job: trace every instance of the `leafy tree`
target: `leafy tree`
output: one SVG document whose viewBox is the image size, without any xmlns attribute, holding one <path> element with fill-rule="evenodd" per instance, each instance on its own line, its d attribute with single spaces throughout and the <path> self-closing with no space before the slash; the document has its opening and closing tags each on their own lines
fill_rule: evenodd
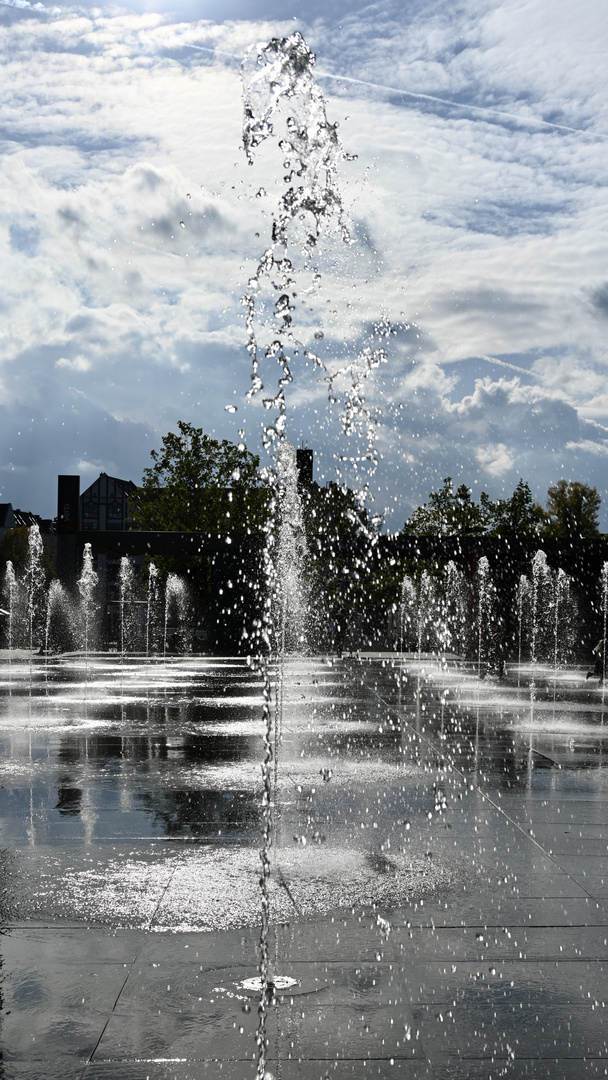
<svg viewBox="0 0 608 1080">
<path fill-rule="evenodd" d="M 548 489 L 546 535 L 560 537 L 594 537 L 599 535 L 598 513 L 601 502 L 601 497 L 596 488 L 580 482 L 561 479 L 558 483 Z"/>
<path fill-rule="evenodd" d="M 28 558 L 30 528 L 26 526 L 19 526 L 7 531 L 0 542 L 0 572 L 5 567 L 7 562 L 11 561 L 17 577 L 21 577 L 26 569 Z M 45 548 L 42 553 L 42 566 L 47 583 L 56 576 L 51 560 Z"/>
<path fill-rule="evenodd" d="M 187 422 L 178 421 L 179 434 L 170 433 L 163 437 L 161 450 L 151 450 L 153 465 L 144 471 L 142 484 L 133 500 L 131 516 L 136 528 L 159 531 L 197 531 L 225 534 L 261 530 L 266 519 L 268 495 L 258 470 L 259 458 L 246 450 L 242 450 L 227 440 L 219 442 Z"/>
<path fill-rule="evenodd" d="M 540 505 L 534 501 L 529 485 L 521 479 L 510 499 L 491 501 L 484 491 L 481 495 L 480 502 L 486 521 L 486 529 L 492 535 L 512 537 L 527 537 L 541 535 L 547 522 L 547 515 Z"/>
<path fill-rule="evenodd" d="M 262 533 L 268 510 L 269 492 L 258 470 L 259 457 L 226 441 L 215 440 L 190 424 L 180 420 L 177 432 L 163 436 L 161 449 L 151 451 L 152 465 L 144 471 L 142 484 L 130 502 L 131 519 L 136 528 L 155 531 L 197 532 L 225 535 Z M 173 573 L 187 580 L 194 610 L 193 615 L 206 627 L 208 647 L 238 649 L 242 627 L 251 622 L 258 605 L 257 565 L 251 566 L 243 558 L 241 545 L 225 545 L 221 553 L 202 550 L 186 555 L 155 557 L 155 564 L 163 577 Z"/>
<path fill-rule="evenodd" d="M 355 619 L 361 621 L 359 632 L 365 632 L 365 611 L 374 597 L 370 559 L 370 551 L 373 547 L 377 529 L 371 517 L 360 505 L 355 493 L 345 485 L 330 483 L 324 488 L 314 482 L 303 487 L 301 491 L 302 506 L 307 543 L 311 595 L 319 624 L 315 632 L 319 643 L 343 645 L 354 628 Z"/>
<path fill-rule="evenodd" d="M 404 532 L 416 535 L 447 535 L 481 533 L 486 531 L 486 512 L 472 500 L 470 490 L 464 483 L 454 492 L 451 477 L 446 477 L 439 492 L 430 492 L 428 503 L 416 509 L 404 527 Z"/>
<path fill-rule="evenodd" d="M 6 532 L 0 542 L 0 566 L 5 566 L 9 560 L 12 562 L 15 573 L 19 576 L 25 568 L 28 552 L 28 546 L 29 528 L 26 526 L 19 526 Z"/>
</svg>

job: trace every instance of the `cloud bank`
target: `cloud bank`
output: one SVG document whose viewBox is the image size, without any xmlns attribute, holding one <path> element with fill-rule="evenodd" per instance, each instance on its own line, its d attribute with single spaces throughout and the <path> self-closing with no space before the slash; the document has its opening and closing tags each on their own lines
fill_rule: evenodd
<svg viewBox="0 0 608 1080">
<path fill-rule="evenodd" d="M 0 499 L 50 516 L 55 512 L 56 473 L 105 471 L 138 481 L 151 449 L 182 418 L 234 440 L 244 428 L 250 448 L 258 449 L 263 410 L 244 402 L 250 375 L 240 299 L 251 271 L 268 242 L 273 210 L 284 184 L 280 149 L 270 145 L 250 170 L 242 153 L 239 59 L 251 43 L 300 28 L 316 52 L 318 76 L 346 149 L 357 158 L 341 166 L 340 184 L 351 221 L 352 246 L 327 236 L 320 258 L 322 285 L 307 317 L 306 333 L 320 332 L 328 363 L 354 355 L 379 318 L 391 321 L 388 361 L 367 389 L 378 423 L 379 466 L 372 482 L 376 505 L 395 529 L 447 474 L 495 496 L 511 492 L 522 475 L 540 498 L 562 476 L 595 484 L 608 505 L 604 478 L 608 436 L 606 323 L 608 304 L 605 162 L 608 116 L 601 49 L 608 13 L 598 1 L 575 13 L 566 1 L 407 4 L 306 3 L 293 12 L 260 2 L 197 6 L 52 7 L 18 1 L 0 6 L 0 51 L 5 91 L 0 107 L 0 242 L 4 272 L 0 308 Z M 319 476 L 333 477 L 340 460 L 352 452 L 321 383 L 302 365 L 289 392 L 290 434 L 316 448 Z"/>
</svg>

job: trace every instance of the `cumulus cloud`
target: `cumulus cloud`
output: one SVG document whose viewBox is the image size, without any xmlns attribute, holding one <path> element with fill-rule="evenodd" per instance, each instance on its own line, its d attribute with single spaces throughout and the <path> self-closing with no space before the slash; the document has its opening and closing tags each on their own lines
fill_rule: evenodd
<svg viewBox="0 0 608 1080">
<path fill-rule="evenodd" d="M 267 1 L 241 0 L 206 6 L 204 21 L 188 1 L 150 6 L 141 0 L 116 11 L 86 3 L 48 13 L 13 7 L 0 23 L 3 88 L 0 127 L 5 153 L 0 161 L 0 242 L 4 274 L 0 310 L 0 452 L 5 463 L 2 498 L 51 513 L 56 472 L 100 469 L 138 480 L 153 443 L 182 417 L 229 438 L 243 425 L 256 449 L 263 410 L 243 402 L 250 380 L 240 296 L 270 237 L 272 210 L 284 188 L 281 150 L 269 143 L 249 170 L 241 148 L 241 92 L 237 60 L 250 43 L 302 27 L 314 47 L 331 119 L 339 122 L 344 147 L 358 158 L 340 165 L 339 180 L 352 225 L 352 245 L 327 236 L 318 247 L 322 287 L 297 313 L 303 342 L 322 330 L 324 355 L 330 366 L 354 355 L 382 315 L 398 330 L 388 343 L 389 363 L 366 390 L 378 422 L 377 503 L 390 506 L 394 524 L 445 475 L 508 494 L 522 474 L 541 490 L 564 474 L 603 486 L 607 412 L 605 329 L 608 217 L 604 195 L 608 103 L 599 74 L 605 62 L 597 49 L 608 14 L 599 3 L 575 17 L 567 3 L 529 0 L 524 34 L 517 1 L 401 4 L 304 3 L 295 23 Z M 289 395 L 290 431 L 316 447 L 320 471 L 327 477 L 349 452 L 322 383 L 300 362 Z M 237 389 L 235 417 L 223 411 Z"/>
</svg>

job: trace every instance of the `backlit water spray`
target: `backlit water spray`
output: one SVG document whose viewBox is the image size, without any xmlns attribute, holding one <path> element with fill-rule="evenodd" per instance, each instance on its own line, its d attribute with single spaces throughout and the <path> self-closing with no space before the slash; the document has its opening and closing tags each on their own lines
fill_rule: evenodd
<svg viewBox="0 0 608 1080">
<path fill-rule="evenodd" d="M 287 390 L 299 365 L 314 369 L 325 383 L 330 404 L 339 404 L 343 433 L 354 440 L 353 453 L 344 456 L 357 475 L 365 464 L 365 478 L 357 485 L 361 511 L 369 494 L 369 467 L 375 467 L 377 418 L 365 404 L 364 391 L 366 379 L 387 358 L 383 340 L 392 331 L 386 320 L 379 320 L 367 342 L 349 357 L 330 360 L 321 353 L 324 334 L 313 307 L 322 285 L 322 241 L 352 243 L 337 180 L 338 164 L 351 159 L 341 145 L 337 126 L 327 119 L 325 100 L 313 74 L 315 58 L 300 33 L 251 47 L 243 60 L 244 113 L 243 144 L 250 166 L 263 142 L 276 136 L 282 157 L 284 189 L 272 216 L 271 236 L 242 299 L 246 314 L 247 347 L 251 360 L 250 400 L 260 395 L 269 420 L 263 424 L 263 443 L 274 455 L 267 471 L 272 490 L 265 548 L 266 599 L 257 634 L 258 654 L 254 663 L 262 677 L 264 702 L 263 819 L 261 890 L 260 996 L 258 1032 L 258 1078 L 266 1076 L 267 1045 L 266 1018 L 280 977 L 271 965 L 268 940 L 270 916 L 270 888 L 277 794 L 277 773 L 284 656 L 305 626 L 307 603 L 301 589 L 302 541 L 294 450 L 287 441 Z M 277 660 L 275 685 L 273 689 L 271 666 L 273 656 Z M 267 193 L 261 188 L 257 195 L 264 199 Z"/>
</svg>

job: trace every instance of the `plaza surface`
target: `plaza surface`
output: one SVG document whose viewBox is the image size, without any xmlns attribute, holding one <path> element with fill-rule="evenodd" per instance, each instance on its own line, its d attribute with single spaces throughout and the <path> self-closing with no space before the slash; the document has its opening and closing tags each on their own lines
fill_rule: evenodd
<svg viewBox="0 0 608 1080">
<path fill-rule="evenodd" d="M 608 814 L 606 780 L 608 702 L 581 670 L 535 672 L 536 689 L 530 692 L 530 671 L 510 671 L 502 682 L 482 679 L 468 666 L 430 659 L 364 657 L 334 661 L 317 658 L 286 661 L 282 680 L 271 892 L 271 955 L 275 973 L 297 980 L 269 1009 L 267 1067 L 275 1078 L 417 1077 L 579 1077 L 608 1075 L 605 998 L 608 957 Z M 172 659 L 165 663 L 106 656 L 47 661 L 13 656 L 0 664 L 2 935 L 1 1079 L 139 1080 L 255 1077 L 258 997 L 242 984 L 258 967 L 262 741 L 260 679 L 242 660 Z"/>
</svg>

